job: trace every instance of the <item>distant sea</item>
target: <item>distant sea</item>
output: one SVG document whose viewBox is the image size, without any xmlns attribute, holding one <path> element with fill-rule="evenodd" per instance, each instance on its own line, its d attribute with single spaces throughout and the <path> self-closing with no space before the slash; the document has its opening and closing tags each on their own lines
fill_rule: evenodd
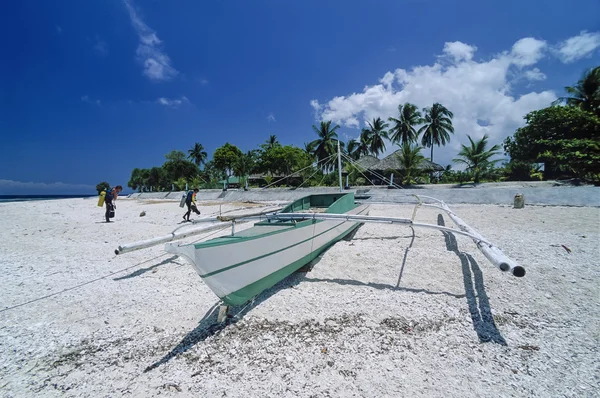
<svg viewBox="0 0 600 398">
<path fill-rule="evenodd" d="M 72 198 L 83 198 L 94 197 L 98 195 L 93 195 L 87 194 L 83 195 L 79 195 L 0 195 L 0 203 L 9 202 L 31 201 L 42 200 L 66 199 Z"/>
</svg>

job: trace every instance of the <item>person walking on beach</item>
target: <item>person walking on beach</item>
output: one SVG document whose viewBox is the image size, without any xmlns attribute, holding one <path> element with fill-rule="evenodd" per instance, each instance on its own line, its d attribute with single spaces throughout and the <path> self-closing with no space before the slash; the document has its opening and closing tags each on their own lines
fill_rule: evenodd
<svg viewBox="0 0 600 398">
<path fill-rule="evenodd" d="M 106 190 L 105 200 L 106 208 L 105 218 L 107 223 L 111 222 L 110 219 L 111 217 L 111 212 L 114 218 L 114 211 L 116 207 L 114 203 L 117 199 L 118 195 L 122 190 L 122 186 L 118 185 L 110 190 L 110 188 Z"/>
<path fill-rule="evenodd" d="M 187 211 L 184 215 L 183 217 L 184 221 L 191 221 L 190 216 L 192 211 L 199 215 L 201 214 L 196 205 L 196 195 L 199 190 L 200 189 L 196 188 L 192 191 L 188 191 L 186 199 Z"/>
</svg>

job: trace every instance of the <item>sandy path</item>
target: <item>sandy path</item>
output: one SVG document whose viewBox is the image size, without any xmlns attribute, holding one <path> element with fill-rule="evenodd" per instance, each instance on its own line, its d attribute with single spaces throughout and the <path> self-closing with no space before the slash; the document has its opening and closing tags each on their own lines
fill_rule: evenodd
<svg viewBox="0 0 600 398">
<path fill-rule="evenodd" d="M 91 200 L 69 200 L 0 204 L 0 217 L 3 221 L 0 243 L 0 266 L 3 276 L 0 311 L 0 395 L 8 397 L 39 396 L 272 396 L 594 396 L 600 387 L 600 267 L 600 208 L 528 207 L 519 211 L 507 206 L 456 205 L 452 208 L 469 224 L 527 268 L 527 277 L 518 279 L 494 270 L 469 239 L 432 230 L 416 230 L 413 244 L 410 228 L 375 224 L 363 225 L 352 241 L 341 241 L 325 253 L 308 274 L 297 274 L 257 298 L 253 304 L 233 310 L 237 317 L 228 326 L 214 326 L 217 299 L 185 261 L 163 252 L 161 246 L 116 257 L 112 252 L 120 244 L 164 234 L 175 227 L 183 212 L 175 203 L 118 202 L 116 223 L 102 225 L 103 211 Z M 372 205 L 371 215 L 410 216 L 413 207 L 401 205 Z M 439 211 L 421 208 L 416 220 L 436 224 Z M 79 285 L 80 287 L 12 309 L 5 309 Z M 211 203 L 201 208 L 203 214 L 218 213 L 218 205 Z M 237 204 L 223 204 L 222 212 L 242 206 Z M 398 281 L 405 252 L 406 260 L 398 288 Z"/>
</svg>

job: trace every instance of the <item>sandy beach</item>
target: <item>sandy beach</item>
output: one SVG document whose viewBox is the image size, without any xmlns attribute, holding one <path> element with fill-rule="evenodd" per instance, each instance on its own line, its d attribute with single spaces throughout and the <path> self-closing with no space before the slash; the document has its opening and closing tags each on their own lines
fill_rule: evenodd
<svg viewBox="0 0 600 398">
<path fill-rule="evenodd" d="M 178 226 L 184 211 L 173 201 L 118 200 L 115 223 L 103 224 L 104 211 L 93 198 L 9 203 L 0 204 L 0 266 L 3 281 L 0 293 L 0 396 L 5 397 L 53 396 L 70 397 L 164 396 L 183 397 L 462 397 L 466 396 L 523 397 L 593 397 L 600 389 L 600 207 L 531 206 L 515 210 L 511 205 L 452 205 L 453 211 L 528 270 L 524 278 L 515 278 L 494 268 L 467 237 L 430 230 L 393 225 L 363 224 L 352 240 L 342 240 L 325 252 L 308 273 L 296 273 L 247 305 L 232 310 L 233 317 L 223 324 L 216 324 L 218 300 L 186 261 L 163 251 L 163 245 L 118 256 L 113 253 L 118 245 L 166 234 Z M 202 216 L 255 211 L 266 204 L 214 201 L 201 203 Z M 410 217 L 414 206 L 394 204 L 372 204 L 370 215 Z M 454 226 L 451 220 L 436 209 L 420 208 L 416 221 Z M 201 235 L 184 241 L 199 241 Z"/>
</svg>

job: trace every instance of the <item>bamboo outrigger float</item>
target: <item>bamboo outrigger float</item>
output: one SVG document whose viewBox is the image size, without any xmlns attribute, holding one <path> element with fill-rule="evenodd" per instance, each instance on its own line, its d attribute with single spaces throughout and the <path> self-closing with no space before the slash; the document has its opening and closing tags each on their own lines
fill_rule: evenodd
<svg viewBox="0 0 600 398">
<path fill-rule="evenodd" d="M 501 249 L 490 242 L 456 215 L 444 202 L 432 197 L 414 195 L 418 201 L 411 218 L 368 216 L 369 204 L 355 202 L 354 193 L 344 193 L 340 185 L 340 193 L 316 194 L 301 198 L 281 209 L 274 209 L 252 214 L 206 218 L 196 221 L 207 225 L 202 227 L 184 231 L 176 230 L 165 236 L 120 246 L 114 253 L 120 254 L 164 243 L 166 251 L 182 256 L 191 263 L 201 278 L 226 305 L 241 305 L 285 278 L 311 261 L 329 247 L 355 230 L 364 223 L 404 224 L 411 227 L 430 228 L 470 237 L 488 260 L 501 271 L 520 277 L 525 276 L 525 269 L 503 253 Z M 459 229 L 413 221 L 420 206 L 434 207 L 446 212 Z M 177 244 L 168 242 L 229 227 L 228 222 L 231 226 L 231 234 L 194 244 Z M 236 232 L 234 224 L 259 220 L 251 228 Z M 435 203 L 424 203 L 421 199 L 428 199 Z"/>
</svg>

